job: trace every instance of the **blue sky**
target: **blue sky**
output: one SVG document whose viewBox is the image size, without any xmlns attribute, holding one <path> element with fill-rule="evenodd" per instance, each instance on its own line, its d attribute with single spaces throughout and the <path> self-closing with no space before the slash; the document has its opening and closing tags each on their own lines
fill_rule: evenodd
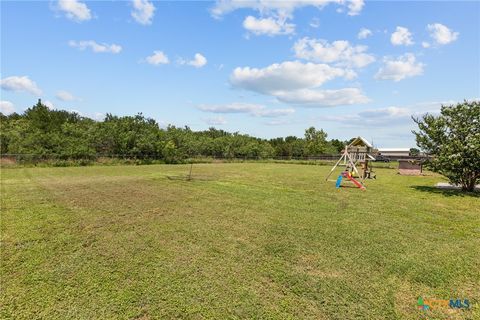
<svg viewBox="0 0 480 320">
<path fill-rule="evenodd" d="M 21 112 L 40 98 L 53 108 L 75 110 L 83 115 L 101 119 L 104 114 L 131 115 L 140 112 L 155 119 L 163 126 L 170 124 L 201 130 L 211 126 L 267 138 L 291 135 L 302 136 L 305 128 L 312 126 L 326 130 L 330 138 L 347 139 L 360 134 L 381 147 L 414 147 L 412 115 L 438 112 L 440 104 L 478 98 L 480 94 L 480 2 L 387 1 L 365 2 L 360 0 L 252 1 L 83 1 L 63 0 L 59 1 L 1 1 L 1 112 Z"/>
</svg>

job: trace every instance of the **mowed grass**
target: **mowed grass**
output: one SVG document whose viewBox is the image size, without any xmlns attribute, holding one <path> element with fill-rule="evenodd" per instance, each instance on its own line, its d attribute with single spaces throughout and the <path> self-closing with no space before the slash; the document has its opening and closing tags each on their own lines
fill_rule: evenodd
<svg viewBox="0 0 480 320">
<path fill-rule="evenodd" d="M 194 164 L 192 182 L 182 179 L 188 172 L 188 165 L 170 165 L 52 168 L 19 168 L 2 170 L 1 263 L 1 292 L 0 319 L 205 319 L 480 319 L 480 199 L 477 195 L 438 191 L 432 187 L 441 177 L 433 174 L 419 177 L 398 176 L 393 169 L 377 169 L 378 179 L 369 181 L 365 192 L 351 186 L 336 190 L 333 181 L 324 181 L 330 167 L 287 164 L 239 163 L 235 164 Z M 418 310 L 416 305 L 419 295 L 426 299 L 469 299 L 472 306 L 469 310 L 439 309 L 427 312 Z"/>
</svg>

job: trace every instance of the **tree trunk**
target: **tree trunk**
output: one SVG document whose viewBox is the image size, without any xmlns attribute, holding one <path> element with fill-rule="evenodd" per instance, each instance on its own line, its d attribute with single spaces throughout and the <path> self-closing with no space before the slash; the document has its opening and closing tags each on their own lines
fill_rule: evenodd
<svg viewBox="0 0 480 320">
<path fill-rule="evenodd" d="M 462 184 L 462 191 L 464 191 L 473 192 L 475 188 L 476 179 L 474 178 L 470 179 L 469 179 Z"/>
</svg>

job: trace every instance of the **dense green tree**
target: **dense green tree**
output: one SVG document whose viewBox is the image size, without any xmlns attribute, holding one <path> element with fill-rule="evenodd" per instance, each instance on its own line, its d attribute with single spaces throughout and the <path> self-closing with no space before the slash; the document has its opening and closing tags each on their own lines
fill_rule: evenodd
<svg viewBox="0 0 480 320">
<path fill-rule="evenodd" d="M 330 143 L 334 149 L 335 149 L 337 153 L 341 153 L 344 149 L 346 145 L 346 143 L 345 141 L 341 141 L 337 139 L 332 139 L 330 142 Z"/>
<path fill-rule="evenodd" d="M 324 153 L 327 148 L 327 140 L 326 142 L 327 134 L 322 129 L 318 130 L 313 127 L 311 127 L 305 130 L 306 150 L 306 154 L 310 156 L 318 155 Z"/>
<path fill-rule="evenodd" d="M 93 120 L 88 119 L 81 121 L 74 124 L 66 122 L 62 126 L 62 134 L 57 146 L 55 152 L 60 158 L 69 159 L 93 158 L 96 153 L 95 146 L 91 137 L 92 136 Z"/>
<path fill-rule="evenodd" d="M 418 156 L 420 154 L 420 150 L 416 148 L 410 148 L 409 153 L 410 156 Z"/>
<path fill-rule="evenodd" d="M 164 158 L 165 162 L 171 164 L 180 163 L 184 160 L 185 156 L 179 148 L 175 145 L 174 141 L 170 140 L 165 145 L 162 150 L 163 160 Z"/>
<path fill-rule="evenodd" d="M 480 182 L 480 101 L 465 101 L 456 105 L 442 106 L 439 115 L 427 114 L 419 118 L 413 118 L 419 127 L 419 131 L 413 131 L 416 137 L 417 144 L 426 154 L 431 156 L 427 164 L 431 169 L 442 174 L 448 178 L 452 183 L 461 185 L 463 190 L 473 191 L 476 184 Z"/>
<path fill-rule="evenodd" d="M 78 159 L 93 159 L 98 156 L 122 157 L 140 159 L 161 159 L 169 163 L 180 163 L 189 158 L 200 157 L 264 159 L 276 157 L 297 158 L 324 153 L 338 153 L 337 140 L 327 141 L 325 132 L 312 127 L 306 130 L 304 139 L 292 136 L 267 140 L 254 137 L 236 132 L 230 133 L 223 130 L 212 128 L 202 131 L 193 131 L 188 127 L 169 126 L 161 129 L 155 120 L 144 116 L 140 113 L 134 116 L 116 116 L 108 113 L 102 121 L 95 121 L 73 112 L 50 109 L 39 100 L 37 104 L 29 108 L 22 114 L 11 114 L 7 116 L 0 113 L 0 147 L 2 153 L 29 154 L 37 158 Z"/>
<path fill-rule="evenodd" d="M 67 122 L 71 123 L 75 123 L 81 120 L 81 117 L 76 113 L 63 110 L 51 110 L 45 105 L 39 99 L 36 105 L 32 107 L 27 109 L 24 113 L 24 118 L 29 121 L 31 126 L 39 130 L 44 133 L 60 132 L 63 124 Z"/>
<path fill-rule="evenodd" d="M 10 129 L 11 121 L 9 121 L 9 117 L 0 112 L 0 154 L 4 154 L 8 152 L 9 141 L 10 137 L 8 133 Z"/>
</svg>

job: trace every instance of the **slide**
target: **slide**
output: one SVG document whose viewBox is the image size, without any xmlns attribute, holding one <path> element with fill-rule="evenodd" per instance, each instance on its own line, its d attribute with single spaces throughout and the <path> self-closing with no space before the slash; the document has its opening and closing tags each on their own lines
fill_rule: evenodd
<svg viewBox="0 0 480 320">
<path fill-rule="evenodd" d="M 353 182 L 356 186 L 363 190 L 365 190 L 365 187 L 359 182 L 350 175 L 352 174 L 348 174 L 347 176 L 349 180 Z"/>
</svg>

